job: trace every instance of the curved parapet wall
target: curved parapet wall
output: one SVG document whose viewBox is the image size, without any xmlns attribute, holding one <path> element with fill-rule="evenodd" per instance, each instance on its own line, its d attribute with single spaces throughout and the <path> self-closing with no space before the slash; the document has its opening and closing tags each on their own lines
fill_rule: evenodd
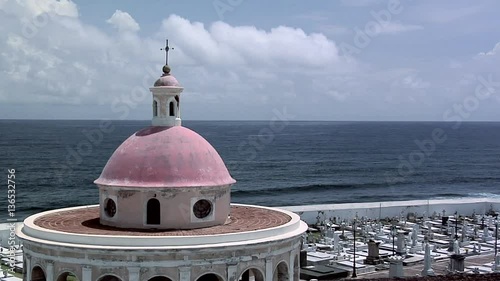
<svg viewBox="0 0 500 281">
<path fill-rule="evenodd" d="M 224 225 L 208 228 L 185 230 L 148 231 L 133 229 L 125 229 L 103 226 L 98 223 L 99 209 L 98 205 L 62 209 L 40 213 L 29 217 L 25 220 L 23 228 L 18 233 L 18 237 L 25 241 L 32 241 L 45 244 L 84 248 L 138 249 L 139 248 L 172 249 L 218 247 L 245 245 L 286 239 L 292 237 L 299 236 L 307 230 L 307 225 L 301 221 L 299 216 L 291 212 L 277 209 L 247 205 L 232 204 L 230 221 Z"/>
</svg>

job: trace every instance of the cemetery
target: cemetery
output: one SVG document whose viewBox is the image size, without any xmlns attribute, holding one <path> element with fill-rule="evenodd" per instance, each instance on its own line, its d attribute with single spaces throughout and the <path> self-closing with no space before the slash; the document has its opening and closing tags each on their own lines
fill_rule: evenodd
<svg viewBox="0 0 500 281">
<path fill-rule="evenodd" d="M 498 255 L 498 213 L 492 211 L 482 214 L 461 215 L 457 212 L 449 214 L 444 209 L 443 212 L 419 216 L 410 212 L 403 216 L 378 219 L 355 215 L 352 219 L 337 217 L 325 218 L 324 213 L 318 212 L 316 223 L 312 223 L 303 238 L 303 245 L 301 253 L 301 271 L 300 278 L 304 280 L 330 280 L 352 278 L 360 279 L 379 278 L 403 278 L 424 276 L 500 273 L 500 259 Z M 468 264 L 468 260 L 483 260 L 483 263 Z M 412 271 L 406 270 L 411 267 Z"/>
</svg>

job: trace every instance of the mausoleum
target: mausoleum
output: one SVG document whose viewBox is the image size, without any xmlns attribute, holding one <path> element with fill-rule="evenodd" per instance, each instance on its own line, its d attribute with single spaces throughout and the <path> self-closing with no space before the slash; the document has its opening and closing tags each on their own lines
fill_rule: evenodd
<svg viewBox="0 0 500 281">
<path fill-rule="evenodd" d="M 109 281 L 114 280 L 149 281 L 234 281 L 241 280 L 246 281 L 299 280 L 299 253 L 303 234 L 308 226 L 294 213 L 279 209 L 230 203 L 231 187 L 235 182 L 218 153 L 203 137 L 182 125 L 180 112 L 183 88 L 171 73 L 169 66 L 164 66 L 162 75 L 150 90 L 153 96 L 152 109 L 152 125 L 135 133 L 122 143 L 110 157 L 101 174 L 95 182 L 99 190 L 99 205 L 73 207 L 43 212 L 27 218 L 17 234 L 24 244 L 24 258 L 25 280 L 35 281 L 54 280 Z"/>
</svg>

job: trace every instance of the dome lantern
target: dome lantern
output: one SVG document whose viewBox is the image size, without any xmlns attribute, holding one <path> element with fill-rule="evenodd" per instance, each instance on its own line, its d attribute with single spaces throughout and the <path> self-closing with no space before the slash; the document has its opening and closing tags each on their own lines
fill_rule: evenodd
<svg viewBox="0 0 500 281">
<path fill-rule="evenodd" d="M 166 40 L 166 47 L 162 49 L 166 51 L 166 57 L 165 64 L 163 67 L 163 73 L 161 77 L 155 81 L 154 86 L 150 90 L 153 96 L 153 104 L 152 102 L 153 111 L 152 126 L 181 126 L 180 109 L 180 95 L 183 90 L 176 78 L 170 73 L 171 69 L 168 63 L 168 52 L 170 48 L 168 45 L 168 40 Z"/>
</svg>

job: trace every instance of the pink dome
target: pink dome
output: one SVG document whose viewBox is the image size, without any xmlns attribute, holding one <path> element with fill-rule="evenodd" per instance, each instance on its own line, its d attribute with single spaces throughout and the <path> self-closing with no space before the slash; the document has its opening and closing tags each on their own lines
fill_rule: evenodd
<svg viewBox="0 0 500 281">
<path fill-rule="evenodd" d="M 100 176 L 94 183 L 101 185 L 133 187 L 182 187 L 215 186 L 232 184 L 236 181 L 231 177 L 223 161 L 215 149 L 203 137 L 191 130 L 181 126 L 172 127 L 149 127 L 135 133 L 119 146 L 108 161 Z"/>
<path fill-rule="evenodd" d="M 172 75 L 169 74 L 165 74 L 155 81 L 154 86 L 154 87 L 169 86 L 180 87 L 180 85 L 176 78 Z"/>
</svg>

